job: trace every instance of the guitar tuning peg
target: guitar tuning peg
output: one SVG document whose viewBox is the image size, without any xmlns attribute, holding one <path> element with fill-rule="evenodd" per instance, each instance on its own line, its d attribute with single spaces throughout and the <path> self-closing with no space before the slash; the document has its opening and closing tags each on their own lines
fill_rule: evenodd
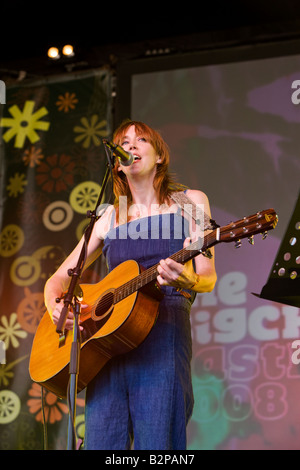
<svg viewBox="0 0 300 470">
<path fill-rule="evenodd" d="M 266 231 L 262 233 L 262 239 L 265 240 L 268 234 L 268 232 Z"/>
<path fill-rule="evenodd" d="M 242 245 L 241 240 L 237 240 L 235 243 L 235 248 L 238 248 Z"/>
<path fill-rule="evenodd" d="M 248 242 L 252 245 L 254 245 L 254 236 L 253 235 L 249 237 L 248 238 Z"/>
</svg>

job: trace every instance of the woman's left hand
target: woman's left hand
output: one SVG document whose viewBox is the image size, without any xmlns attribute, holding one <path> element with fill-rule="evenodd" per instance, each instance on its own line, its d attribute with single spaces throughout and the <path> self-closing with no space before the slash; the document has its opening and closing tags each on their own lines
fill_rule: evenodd
<svg viewBox="0 0 300 470">
<path fill-rule="evenodd" d="M 179 289 L 184 288 L 189 289 L 194 285 L 197 280 L 197 275 L 194 270 L 192 259 L 183 265 L 169 258 L 166 259 L 161 260 L 159 264 L 157 269 L 159 274 L 157 278 L 160 285 L 170 285 Z M 184 247 L 186 247 L 191 243 L 191 239 L 187 237 L 184 243 Z"/>
</svg>

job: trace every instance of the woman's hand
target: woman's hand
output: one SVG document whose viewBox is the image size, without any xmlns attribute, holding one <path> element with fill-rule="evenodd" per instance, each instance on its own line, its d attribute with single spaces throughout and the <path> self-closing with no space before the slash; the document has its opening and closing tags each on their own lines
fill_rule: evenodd
<svg viewBox="0 0 300 470">
<path fill-rule="evenodd" d="M 185 288 L 186 289 L 191 289 L 198 281 L 199 276 L 195 273 L 192 260 L 189 261 L 183 265 L 169 258 L 165 259 L 166 260 L 161 260 L 159 264 L 157 269 L 159 274 L 157 278 L 160 285 L 169 285 L 175 287 L 179 289 Z M 190 238 L 186 238 L 184 243 L 184 247 L 186 247 L 190 244 L 191 240 Z"/>
<path fill-rule="evenodd" d="M 52 310 L 52 314 L 51 315 L 53 323 L 56 325 L 58 324 L 64 304 L 63 305 L 63 301 L 60 301 L 60 302 L 56 304 Z M 73 311 L 69 309 L 66 319 L 64 328 L 67 330 L 72 330 L 74 326 L 74 316 Z M 83 309 L 88 307 L 88 305 L 86 304 L 81 303 L 81 308 Z M 79 327 L 81 331 L 83 330 L 83 326 L 80 325 L 80 318 L 79 321 Z"/>
<path fill-rule="evenodd" d="M 62 301 L 58 303 L 57 302 L 52 312 L 52 319 L 54 324 L 57 325 L 59 321 L 63 307 L 63 303 Z M 66 319 L 65 324 L 65 328 L 66 330 L 70 330 L 73 329 L 74 321 L 74 316 L 72 312 L 72 311 L 69 310 Z"/>
</svg>

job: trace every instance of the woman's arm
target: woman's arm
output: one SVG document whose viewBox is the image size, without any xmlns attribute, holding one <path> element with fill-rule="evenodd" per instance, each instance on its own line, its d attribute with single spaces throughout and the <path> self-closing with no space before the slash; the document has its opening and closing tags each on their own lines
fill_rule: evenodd
<svg viewBox="0 0 300 470">
<path fill-rule="evenodd" d="M 70 282 L 70 276 L 68 275 L 68 271 L 75 268 L 77 264 L 82 248 L 84 241 L 84 236 L 82 238 L 71 253 L 68 256 L 53 275 L 47 280 L 44 290 L 44 299 L 46 307 L 54 323 L 57 324 L 60 317 L 61 311 L 63 306 L 63 302 L 57 303 L 56 299 L 61 297 L 67 290 Z M 100 255 L 102 251 L 104 237 L 109 228 L 109 223 L 112 211 L 109 208 L 106 213 L 95 223 L 87 248 L 87 255 L 84 270 L 94 262 Z M 71 329 L 73 326 L 73 315 L 70 311 L 65 324 L 65 329 Z"/>
<path fill-rule="evenodd" d="M 171 285 L 178 288 L 184 288 L 193 290 L 200 293 L 213 291 L 217 278 L 215 267 L 214 250 L 212 247 L 210 250 L 213 256 L 211 259 L 206 257 L 201 254 L 195 257 L 194 264 L 192 260 L 182 265 L 169 258 L 161 261 L 158 267 L 159 276 L 157 278 L 160 285 Z M 211 216 L 209 202 L 207 197 L 203 192 L 195 190 L 188 190 L 187 195 L 191 199 L 197 204 L 201 205 L 201 209 L 210 217 Z M 190 228 L 190 232 L 193 233 L 193 241 L 204 234 L 200 229 L 191 222 Z M 191 241 L 191 240 L 186 238 L 184 245 L 186 248 Z"/>
</svg>

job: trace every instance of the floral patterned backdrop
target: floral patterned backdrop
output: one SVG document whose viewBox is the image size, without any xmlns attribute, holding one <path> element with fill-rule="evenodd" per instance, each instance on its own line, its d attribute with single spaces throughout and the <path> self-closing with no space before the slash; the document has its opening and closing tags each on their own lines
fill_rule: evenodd
<svg viewBox="0 0 300 470">
<path fill-rule="evenodd" d="M 0 449 L 65 449 L 68 419 L 68 407 L 65 401 L 45 390 L 43 418 L 41 387 L 30 380 L 28 369 L 31 346 L 38 323 L 45 312 L 43 301 L 43 290 L 45 282 L 79 240 L 89 220 L 86 216 L 87 211 L 95 209 L 106 165 L 106 157 L 101 138 L 109 137 L 111 130 L 111 74 L 106 71 L 98 71 L 88 74 L 62 77 L 45 82 L 27 84 L 7 89 L 6 105 L 0 105 L 0 186 L 1 194 L 0 217 L 0 296 Z M 76 426 L 78 437 L 82 437 L 84 430 L 84 394 L 79 394 L 77 401 L 77 411 Z M 84 281 L 98 282 L 104 273 L 105 267 L 98 262 L 86 271 Z"/>
</svg>

